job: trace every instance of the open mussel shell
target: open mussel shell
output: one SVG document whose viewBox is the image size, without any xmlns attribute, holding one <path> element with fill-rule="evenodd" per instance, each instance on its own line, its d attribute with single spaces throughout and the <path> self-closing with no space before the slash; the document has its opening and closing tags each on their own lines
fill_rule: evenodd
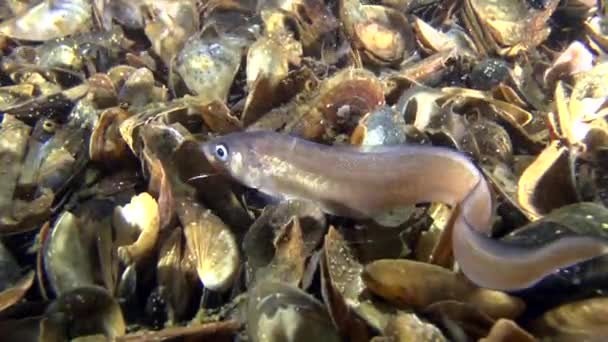
<svg viewBox="0 0 608 342">
<path fill-rule="evenodd" d="M 474 120 L 468 120 L 468 126 L 471 137 L 470 139 L 465 138 L 461 143 L 463 150 L 472 154 L 479 160 L 488 160 L 493 163 L 500 162 L 511 165 L 513 158 L 513 150 L 511 138 L 504 127 L 492 120 L 481 118 Z"/>
<path fill-rule="evenodd" d="M 320 140 L 327 131 L 351 132 L 361 116 L 385 104 L 384 92 L 381 81 L 370 71 L 360 68 L 349 68 L 340 71 L 322 82 L 314 93 L 295 115 L 293 120 L 285 126 L 284 131 L 313 140 Z"/>
<path fill-rule="evenodd" d="M 549 117 L 553 133 L 567 141 L 571 147 L 579 152 L 582 158 L 593 160 L 606 151 L 608 143 L 608 128 L 606 122 L 607 113 L 605 107 L 605 102 L 608 95 L 608 88 L 603 80 L 608 76 L 608 63 L 599 63 L 589 70 L 578 74 L 574 86 L 571 91 L 564 81 L 558 81 L 555 88 L 556 108 L 556 115 Z"/>
<path fill-rule="evenodd" d="M 295 200 L 287 200 L 274 205 L 267 205 L 262 213 L 258 218 L 251 226 L 244 238 L 243 247 L 247 260 L 247 266 L 253 279 L 258 269 L 268 266 L 272 261 L 275 255 L 277 247 L 275 243 L 280 236 L 284 234 L 285 229 L 296 217 L 298 222 L 304 242 L 304 250 L 302 251 L 305 256 L 310 256 L 319 245 L 325 233 L 326 219 L 324 214 L 319 207 L 310 202 Z"/>
<path fill-rule="evenodd" d="M 260 282 L 251 290 L 247 310 L 247 331 L 250 338 L 255 342 L 269 341 L 341 341 L 324 305 L 311 295 L 299 289 L 280 282 Z"/>
<path fill-rule="evenodd" d="M 265 35 L 260 37 L 248 47 L 247 57 L 246 78 L 248 87 L 252 87 L 255 81 L 262 76 L 270 79 L 270 83 L 275 84 L 287 75 L 290 61 L 296 61 L 301 57 L 302 51 L 301 44 L 293 38 L 293 34 L 286 29 L 285 26 L 274 22 L 282 22 L 280 19 L 282 12 L 274 11 L 262 11 L 262 17 L 268 22 L 267 26 L 269 27 Z"/>
<path fill-rule="evenodd" d="M 285 78 L 288 76 L 290 64 L 298 66 L 301 62 L 302 48 L 301 43 L 293 37 L 293 33 L 287 28 L 281 18 L 284 13 L 280 11 L 269 11 L 263 10 L 261 15 L 266 22 L 267 30 L 264 35 L 256 40 L 249 48 L 247 54 L 246 79 L 249 90 L 242 115 L 243 121 L 246 126 L 252 123 L 267 111 L 286 100 L 290 91 L 283 87 Z"/>
<path fill-rule="evenodd" d="M 240 266 L 241 256 L 234 234 L 226 224 L 210 210 L 204 208 L 187 196 L 186 198 L 177 199 L 177 215 L 184 228 L 184 234 L 186 238 L 186 243 L 193 258 L 200 281 L 207 288 L 217 291 L 224 291 L 231 287 L 235 279 Z"/>
<path fill-rule="evenodd" d="M 565 205 L 575 203 L 578 198 L 575 182 L 571 151 L 566 146 L 561 146 L 560 142 L 556 140 L 544 149 L 536 158 L 523 172 L 518 180 L 517 195 L 517 201 L 530 217 L 537 218 Z"/>
<path fill-rule="evenodd" d="M 6 309 L 20 301 L 24 297 L 26 293 L 34 283 L 35 275 L 35 271 L 30 271 L 19 279 L 14 283 L 0 290 L 0 312 Z"/>
<path fill-rule="evenodd" d="M 287 224 L 283 226 L 274 242 L 275 250 L 274 257 L 270 263 L 256 272 L 256 280 L 264 279 L 267 280 L 274 279 L 295 286 L 299 286 L 303 279 L 305 270 L 307 256 L 305 253 L 303 234 L 299 219 L 294 216 Z"/>
<path fill-rule="evenodd" d="M 322 0 L 308 0 L 304 1 L 298 0 L 279 0 L 275 1 L 264 2 L 258 5 L 262 14 L 270 9 L 280 9 L 280 12 L 273 13 L 277 20 L 280 14 L 285 17 L 284 21 L 289 23 L 290 26 L 294 26 L 294 30 L 299 37 L 299 40 L 307 53 L 317 53 L 320 41 L 338 27 L 339 23 L 332 10 Z M 266 21 L 266 27 L 271 29 L 277 24 L 271 21 Z"/>
<path fill-rule="evenodd" d="M 243 112 L 243 121 L 246 126 L 248 131 L 263 130 L 278 130 L 286 125 L 290 125 L 294 122 L 310 120 L 312 125 L 317 118 L 313 116 L 299 118 L 298 116 L 305 113 L 308 109 L 309 105 L 315 106 L 314 99 L 319 86 L 319 81 L 313 70 L 309 67 L 305 66 L 301 66 L 300 68 L 290 71 L 284 79 L 275 87 L 270 89 L 268 79 L 265 78 L 256 80 L 253 88 L 248 96 L 253 98 L 252 100 Z M 258 98 L 254 98 L 253 92 L 259 92 Z M 294 116 L 293 111 L 299 113 Z"/>
<path fill-rule="evenodd" d="M 545 85 L 553 90 L 558 80 L 563 79 L 568 80 L 577 73 L 589 71 L 593 66 L 593 54 L 587 49 L 585 45 L 578 41 L 576 41 L 571 44 L 557 57 L 553 63 L 544 73 L 543 78 Z"/>
<path fill-rule="evenodd" d="M 380 65 L 390 65 L 398 64 L 412 54 L 414 47 L 414 36 L 407 18 L 400 12 L 392 8 L 379 5 L 361 5 L 358 0 L 343 0 L 340 7 L 341 11 L 340 16 L 347 33 L 368 59 L 372 63 Z"/>
<path fill-rule="evenodd" d="M 464 4 L 466 9 L 464 13 L 467 25 L 472 34 L 478 48 L 492 50 L 499 53 L 513 54 L 520 50 L 539 45 L 548 37 L 550 31 L 547 21 L 560 2 L 556 0 L 542 1 L 543 5 L 539 8 L 534 8 L 528 5 L 529 1 L 522 1 L 512 0 L 499 2 L 491 0 L 467 0 Z M 500 47 L 508 47 L 504 50 Z"/>
</svg>

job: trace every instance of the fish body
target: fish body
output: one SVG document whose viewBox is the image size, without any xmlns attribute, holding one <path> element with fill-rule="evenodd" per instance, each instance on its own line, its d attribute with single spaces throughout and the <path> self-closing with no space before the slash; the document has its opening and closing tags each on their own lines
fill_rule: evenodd
<svg viewBox="0 0 608 342">
<path fill-rule="evenodd" d="M 557 270 L 608 253 L 608 242 L 590 236 L 568 236 L 534 249 L 507 243 L 490 237 L 493 212 L 493 201 L 488 183 L 474 163 L 462 153 L 448 148 L 418 145 L 395 145 L 364 149 L 347 146 L 329 146 L 274 132 L 257 131 L 227 134 L 202 144 L 201 148 L 206 157 L 217 170 L 230 176 L 244 185 L 276 197 L 304 199 L 316 202 L 328 213 L 356 218 L 372 217 L 392 209 L 417 203 L 440 202 L 453 206 L 455 216 L 452 243 L 454 256 L 464 274 L 477 285 L 498 290 L 513 291 L 530 287 Z"/>
</svg>

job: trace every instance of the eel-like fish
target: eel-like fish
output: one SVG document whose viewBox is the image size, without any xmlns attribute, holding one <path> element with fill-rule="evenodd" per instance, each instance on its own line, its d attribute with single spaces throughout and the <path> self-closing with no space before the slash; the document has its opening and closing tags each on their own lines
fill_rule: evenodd
<svg viewBox="0 0 608 342">
<path fill-rule="evenodd" d="M 470 159 L 460 152 L 444 147 L 416 145 L 395 145 L 366 149 L 348 146 L 329 146 L 274 132 L 242 132 L 230 134 L 202 143 L 201 150 L 217 171 L 228 175 L 244 185 L 278 198 L 294 198 L 315 201 L 328 213 L 355 218 L 369 218 L 401 206 L 426 202 L 442 202 L 455 208 L 455 220 L 452 239 L 454 257 L 464 274 L 479 286 L 498 290 L 513 291 L 530 287 L 557 270 L 608 253 L 608 242 L 591 236 L 567 236 L 537 248 L 525 248 L 491 238 L 491 221 L 493 213 L 492 197 L 488 184 L 480 171 Z"/>
</svg>

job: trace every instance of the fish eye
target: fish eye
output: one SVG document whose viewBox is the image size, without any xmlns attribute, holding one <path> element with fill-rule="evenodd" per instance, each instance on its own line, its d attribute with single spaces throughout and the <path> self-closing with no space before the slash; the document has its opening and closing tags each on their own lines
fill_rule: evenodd
<svg viewBox="0 0 608 342">
<path fill-rule="evenodd" d="M 223 161 L 227 161 L 228 157 L 228 149 L 225 145 L 221 144 L 219 144 L 215 146 L 215 150 L 214 151 L 215 155 L 219 160 Z"/>
</svg>

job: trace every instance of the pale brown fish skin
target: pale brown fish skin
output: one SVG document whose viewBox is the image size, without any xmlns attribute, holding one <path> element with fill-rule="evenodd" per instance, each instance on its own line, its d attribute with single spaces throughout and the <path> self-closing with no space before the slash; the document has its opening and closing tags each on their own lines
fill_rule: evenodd
<svg viewBox="0 0 608 342">
<path fill-rule="evenodd" d="M 608 253 L 608 241 L 586 236 L 568 236 L 534 249 L 515 246 L 490 238 L 493 202 L 488 184 L 473 162 L 460 152 L 442 147 L 415 145 L 397 145 L 366 149 L 347 146 L 329 146 L 274 132 L 260 131 L 233 133 L 207 141 L 201 145 L 202 152 L 217 170 L 228 175 L 244 185 L 279 198 L 296 198 L 317 202 L 327 213 L 356 218 L 368 218 L 400 206 L 428 202 L 440 202 L 456 207 L 456 217 L 452 240 L 454 255 L 464 275 L 479 286 L 504 291 L 514 291 L 530 287 L 557 270 Z M 227 152 L 223 161 L 217 153 L 218 149 Z"/>
</svg>

